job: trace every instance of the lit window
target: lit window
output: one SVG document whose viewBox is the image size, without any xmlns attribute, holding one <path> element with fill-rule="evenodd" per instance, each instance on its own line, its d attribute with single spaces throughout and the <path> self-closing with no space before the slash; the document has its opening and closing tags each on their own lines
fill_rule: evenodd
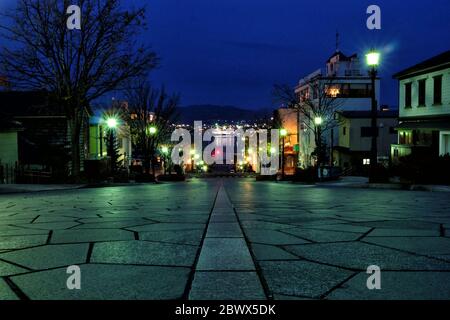
<svg viewBox="0 0 450 320">
<path fill-rule="evenodd" d="M 335 87 L 333 87 L 328 89 L 328 95 L 331 97 L 336 98 L 340 93 L 340 89 Z"/>
<path fill-rule="evenodd" d="M 363 159 L 363 165 L 370 165 L 370 159 Z"/>
</svg>

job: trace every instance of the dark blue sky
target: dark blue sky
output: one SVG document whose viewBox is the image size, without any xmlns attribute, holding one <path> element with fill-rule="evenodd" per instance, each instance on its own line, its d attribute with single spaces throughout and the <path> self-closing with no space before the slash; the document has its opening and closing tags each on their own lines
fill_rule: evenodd
<svg viewBox="0 0 450 320">
<path fill-rule="evenodd" d="M 335 34 L 337 28 L 341 36 L 340 50 L 347 54 L 357 53 L 361 55 L 369 48 L 374 46 L 384 50 L 383 64 L 380 71 L 383 78 L 381 100 L 383 104 L 397 105 L 397 83 L 391 79 L 393 73 L 429 57 L 450 49 L 450 0 L 415 1 L 393 0 L 307 0 L 191 0 L 187 1 L 173 0 L 134 0 L 127 2 L 137 5 L 144 3 L 148 4 L 149 31 L 141 37 L 158 52 L 162 59 L 161 67 L 151 76 L 155 84 L 164 83 L 168 90 L 180 92 L 183 104 L 209 104 L 234 105 L 249 108 L 264 108 L 272 106 L 271 88 L 274 83 L 288 83 L 293 85 L 303 76 L 323 66 L 325 61 L 335 51 Z M 382 31 L 369 31 L 366 27 L 366 8 L 373 3 L 382 8 Z M 15 0 L 0 0 L 1 10 Z"/>
</svg>

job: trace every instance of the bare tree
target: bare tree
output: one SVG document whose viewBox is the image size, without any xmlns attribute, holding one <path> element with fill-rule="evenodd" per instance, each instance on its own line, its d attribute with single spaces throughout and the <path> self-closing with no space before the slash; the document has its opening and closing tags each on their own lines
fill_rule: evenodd
<svg viewBox="0 0 450 320">
<path fill-rule="evenodd" d="M 149 48 L 138 44 L 136 40 L 136 33 L 145 28 L 145 9 L 126 10 L 121 6 L 121 0 L 78 0 L 82 13 L 81 30 L 68 30 L 66 10 L 72 1 L 66 0 L 18 0 L 17 8 L 2 16 L 10 21 L 0 26 L 1 35 L 11 46 L 2 48 L 0 65 L 8 80 L 16 88 L 31 90 L 46 90 L 65 111 L 68 120 L 71 144 L 72 175 L 78 178 L 80 171 L 80 136 L 83 118 L 89 112 L 92 101 L 113 90 L 119 89 L 129 79 L 144 75 L 157 64 L 157 57 Z"/>
<path fill-rule="evenodd" d="M 342 105 L 343 101 L 340 97 L 339 85 L 335 83 L 334 78 L 318 78 L 307 83 L 307 89 L 305 94 L 297 94 L 293 88 L 288 85 L 274 85 L 273 94 L 277 102 L 282 104 L 288 108 L 296 109 L 300 113 L 301 122 L 314 133 L 315 150 L 313 154 L 317 159 L 317 166 L 323 165 L 326 155 L 326 151 L 324 139 L 326 133 L 340 125 L 340 119 L 336 115 Z"/>
<path fill-rule="evenodd" d="M 179 115 L 177 109 L 179 102 L 179 95 L 167 95 L 164 88 L 160 89 L 155 89 L 146 81 L 141 81 L 133 88 L 128 90 L 126 98 L 128 102 L 130 115 L 128 120 L 132 139 L 137 151 L 143 155 L 145 173 L 150 173 L 150 168 L 153 175 L 155 175 L 155 162 L 158 149 L 162 144 L 169 141 L 173 129 L 172 125 Z"/>
</svg>

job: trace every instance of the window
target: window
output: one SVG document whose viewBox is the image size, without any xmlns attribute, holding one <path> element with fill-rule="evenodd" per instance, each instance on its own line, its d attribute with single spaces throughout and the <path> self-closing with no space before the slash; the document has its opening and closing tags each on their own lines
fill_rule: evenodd
<svg viewBox="0 0 450 320">
<path fill-rule="evenodd" d="M 347 128 L 345 127 L 343 127 L 343 136 L 346 136 Z"/>
<path fill-rule="evenodd" d="M 372 128 L 370 127 L 361 127 L 361 137 L 372 137 Z M 378 136 L 378 128 L 375 129 L 377 129 L 376 132 L 376 136 Z"/>
<path fill-rule="evenodd" d="M 406 83 L 405 86 L 405 108 L 411 108 L 412 106 L 412 83 Z"/>
<path fill-rule="evenodd" d="M 412 133 L 411 131 L 403 131 L 399 132 L 399 144 L 404 145 L 411 145 L 413 144 Z"/>
<path fill-rule="evenodd" d="M 434 98 L 433 103 L 434 105 L 438 105 L 442 104 L 442 75 L 434 77 Z"/>
<path fill-rule="evenodd" d="M 418 105 L 421 106 L 426 106 L 426 79 L 422 79 L 424 80 L 419 80 Z"/>
<path fill-rule="evenodd" d="M 363 159 L 363 165 L 370 165 L 370 159 Z"/>
</svg>

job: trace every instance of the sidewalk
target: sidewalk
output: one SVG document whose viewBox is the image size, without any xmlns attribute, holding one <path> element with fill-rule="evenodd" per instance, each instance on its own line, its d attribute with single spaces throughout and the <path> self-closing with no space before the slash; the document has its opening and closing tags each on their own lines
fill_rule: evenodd
<svg viewBox="0 0 450 320">
<path fill-rule="evenodd" d="M 0 184 L 0 194 L 26 193 L 33 192 L 55 191 L 68 190 L 79 189 L 85 187 L 85 185 L 69 184 L 46 185 L 34 184 Z"/>
<path fill-rule="evenodd" d="M 450 192 L 450 186 L 438 185 L 412 185 L 397 183 L 377 183 L 369 184 L 369 181 L 367 177 L 344 177 L 337 181 L 321 182 L 316 184 L 317 186 L 336 187 L 358 188 L 379 189 L 401 190 L 414 191 L 443 192 Z"/>
</svg>

